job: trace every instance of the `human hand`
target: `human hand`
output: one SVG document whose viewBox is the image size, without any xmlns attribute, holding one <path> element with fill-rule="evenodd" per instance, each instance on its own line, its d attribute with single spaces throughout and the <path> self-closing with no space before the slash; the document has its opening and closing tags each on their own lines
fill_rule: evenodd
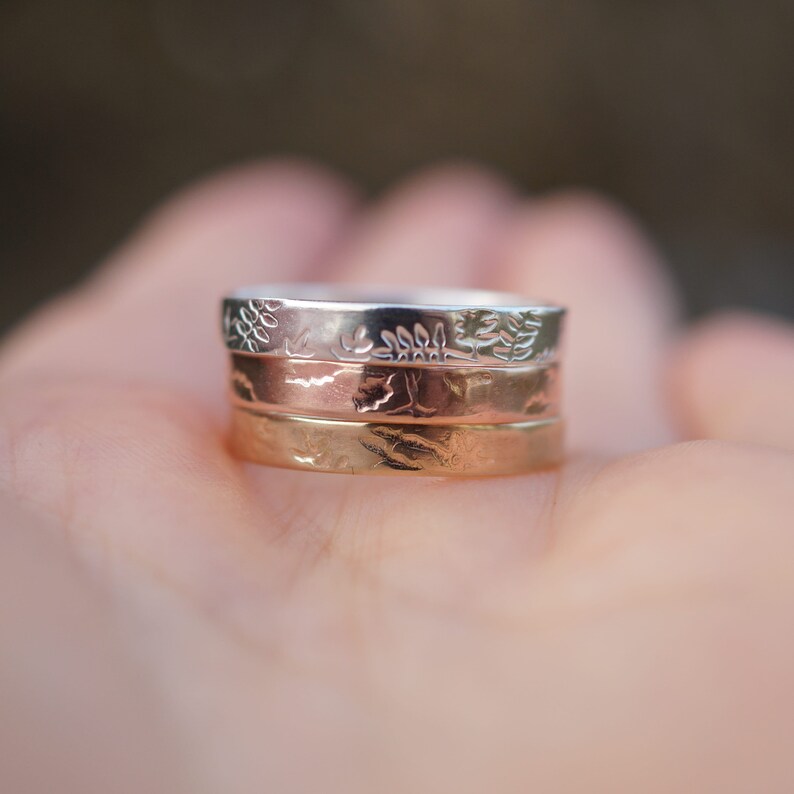
<svg viewBox="0 0 794 794">
<path fill-rule="evenodd" d="M 103 738 L 98 757 L 164 771 L 147 790 L 250 792 L 789 792 L 794 785 L 794 631 L 794 333 L 780 322 L 737 315 L 715 319 L 682 336 L 675 328 L 675 298 L 653 253 L 627 218 L 597 198 L 573 194 L 522 203 L 496 178 L 471 169 L 442 169 L 414 179 L 371 209 L 358 210 L 349 187 L 306 166 L 272 164 L 222 176 L 176 199 L 153 218 L 89 283 L 42 311 L 8 341 L 0 361 L 0 488 L 6 499 L 9 538 L 18 527 L 44 539 L 0 558 L 0 579 L 21 570 L 45 603 L 29 620 L 60 625 L 57 603 L 73 603 L 74 632 L 61 632 L 50 650 L 56 663 L 64 643 L 78 646 L 61 688 L 87 709 L 80 719 L 60 721 L 50 743 L 78 734 Z M 302 279 L 495 287 L 552 300 L 570 308 L 564 367 L 570 457 L 563 469 L 519 477 L 452 481 L 318 475 L 240 464 L 224 447 L 225 356 L 216 326 L 221 293 L 247 283 Z M 28 599 L 6 609 L 3 642 L 30 661 L 45 653 L 46 639 L 29 644 Z M 75 551 L 84 564 L 52 577 L 40 573 L 40 557 L 61 546 Z M 94 769 L 80 771 L 80 791 L 107 790 Z M 44 674 L 38 664 L 19 665 L 33 693 Z M 100 701 L 90 694 L 97 679 L 111 695 Z M 46 712 L 57 713 L 63 693 L 57 686 Z M 31 751 L 34 761 L 53 754 L 42 744 Z M 0 733 L 18 719 L 0 712 Z M 3 762 L 6 775 L 28 775 Z"/>
</svg>

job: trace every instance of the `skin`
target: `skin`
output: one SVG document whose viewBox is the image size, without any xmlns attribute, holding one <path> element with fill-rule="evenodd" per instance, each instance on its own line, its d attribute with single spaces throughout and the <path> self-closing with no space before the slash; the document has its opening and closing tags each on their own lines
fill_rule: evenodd
<svg viewBox="0 0 794 794">
<path fill-rule="evenodd" d="M 0 784 L 2 791 L 108 791 L 107 774 L 131 791 L 250 792 L 790 792 L 794 786 L 794 331 L 772 319 L 730 313 L 683 331 L 676 320 L 676 298 L 657 256 L 630 219 L 599 197 L 570 193 L 526 201 L 495 176 L 467 166 L 440 168 L 414 177 L 369 208 L 337 177 L 303 164 L 278 162 L 227 173 L 188 190 L 155 214 L 88 282 L 40 311 L 10 337 L 0 355 L 1 601 L 0 704 Z M 352 477 L 273 470 L 236 462 L 224 447 L 225 354 L 217 334 L 218 298 L 226 290 L 247 283 L 297 279 L 491 286 L 553 299 L 571 308 L 565 363 L 570 459 L 562 469 L 518 477 L 464 481 Z"/>
</svg>

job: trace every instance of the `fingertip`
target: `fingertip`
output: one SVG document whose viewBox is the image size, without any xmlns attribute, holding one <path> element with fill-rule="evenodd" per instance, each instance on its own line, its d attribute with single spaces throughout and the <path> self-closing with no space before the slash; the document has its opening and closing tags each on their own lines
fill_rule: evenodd
<svg viewBox="0 0 794 794">
<path fill-rule="evenodd" d="M 359 191 L 352 182 L 326 166 L 295 158 L 265 160 L 233 166 L 202 178 L 186 187 L 170 199 L 161 210 L 163 220 L 175 220 L 181 217 L 193 222 L 202 218 L 211 222 L 218 222 L 228 215 L 235 217 L 239 210 L 258 205 L 269 210 L 281 208 L 288 212 L 303 208 L 338 211 L 350 206 L 359 196 Z"/>
<path fill-rule="evenodd" d="M 794 329 L 784 321 L 744 311 L 727 311 L 699 322 L 680 340 L 671 359 L 669 384 L 679 421 L 685 433 L 693 437 L 718 438 L 794 448 L 794 418 L 791 407 L 794 396 Z"/>
<path fill-rule="evenodd" d="M 455 205 L 459 202 L 464 203 L 475 202 L 479 204 L 510 202 L 515 196 L 515 188 L 507 177 L 492 169 L 473 161 L 463 160 L 450 160 L 424 169 L 408 175 L 387 195 L 384 206 L 388 207 L 391 203 L 408 205 L 417 202 L 424 204 Z"/>
<path fill-rule="evenodd" d="M 525 288 L 527 281 L 541 282 L 547 281 L 573 296 L 575 284 L 587 281 L 589 294 L 592 287 L 611 292 L 637 289 L 654 292 L 656 307 L 670 312 L 675 305 L 674 291 L 658 255 L 633 218 L 623 209 L 609 199 L 584 189 L 566 189 L 529 203 L 519 212 L 506 239 L 504 279 L 512 287 L 518 284 Z"/>
<path fill-rule="evenodd" d="M 671 357 L 671 382 L 693 409 L 699 410 L 721 394 L 728 396 L 739 388 L 739 376 L 753 373 L 756 377 L 767 371 L 783 374 L 794 365 L 794 331 L 788 323 L 767 316 L 744 311 L 731 310 L 717 313 L 694 324 L 679 340 Z"/>
<path fill-rule="evenodd" d="M 282 259 L 303 258 L 315 248 L 321 249 L 338 235 L 358 201 L 358 191 L 350 181 L 328 169 L 302 160 L 285 158 L 232 167 L 188 185 L 150 214 L 138 231 L 99 275 L 111 277 L 128 268 L 136 275 L 143 271 L 164 274 L 174 268 L 178 273 L 185 269 L 243 270 L 246 259 L 256 269 L 262 271 L 268 267 L 282 270 L 278 257 L 269 256 L 263 246 L 290 246 Z M 244 272 L 237 277 L 244 279 Z"/>
<path fill-rule="evenodd" d="M 334 276 L 342 281 L 365 281 L 378 284 L 436 285 L 441 287 L 473 285 L 488 280 L 490 269 L 486 266 L 490 249 L 514 205 L 514 192 L 508 182 L 492 171 L 469 163 L 448 163 L 410 176 L 382 198 L 364 220 L 346 248 L 340 252 Z"/>
<path fill-rule="evenodd" d="M 747 359 L 752 354 L 752 359 L 791 355 L 794 347 L 794 330 L 789 322 L 764 314 L 743 310 L 725 310 L 717 313 L 694 324 L 681 343 L 682 354 L 689 358 L 710 358 L 715 356 L 722 357 L 729 355 L 733 358 Z"/>
</svg>

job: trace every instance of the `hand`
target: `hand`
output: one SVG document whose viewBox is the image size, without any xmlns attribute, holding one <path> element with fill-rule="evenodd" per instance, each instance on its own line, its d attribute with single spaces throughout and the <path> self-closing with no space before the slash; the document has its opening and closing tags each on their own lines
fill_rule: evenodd
<svg viewBox="0 0 794 794">
<path fill-rule="evenodd" d="M 272 164 L 222 176 L 181 196 L 156 215 L 89 283 L 39 313 L 7 343 L 0 365 L 0 487 L 7 497 L 0 580 L 17 584 L 0 611 L 4 647 L 15 649 L 12 683 L 22 705 L 0 711 L 0 730 L 21 737 L 28 724 L 37 741 L 0 762 L 1 789 L 20 791 L 34 773 L 56 790 L 109 791 L 102 769 L 131 791 L 252 792 L 789 792 L 794 786 L 794 523 L 794 333 L 780 322 L 737 315 L 714 319 L 681 336 L 675 325 L 675 297 L 655 256 L 630 221 L 600 199 L 572 193 L 523 204 L 494 177 L 466 168 L 437 170 L 413 180 L 368 210 L 357 209 L 351 189 L 302 165 Z M 225 290 L 249 283 L 300 279 L 486 285 L 554 300 L 571 308 L 564 365 L 570 456 L 562 470 L 509 478 L 451 481 L 318 475 L 240 464 L 224 448 L 226 358 L 218 333 L 218 299 Z M 79 567 L 61 559 L 63 546 L 78 553 Z"/>
</svg>

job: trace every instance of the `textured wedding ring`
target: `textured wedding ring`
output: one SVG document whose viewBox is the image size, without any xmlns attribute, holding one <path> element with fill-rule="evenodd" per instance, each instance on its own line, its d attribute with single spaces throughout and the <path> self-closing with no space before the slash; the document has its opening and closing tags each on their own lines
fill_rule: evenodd
<svg viewBox="0 0 794 794">
<path fill-rule="evenodd" d="M 441 424 L 452 422 L 482 424 L 516 422 L 557 417 L 559 411 L 559 377 L 557 363 L 534 366 L 491 368 L 436 366 L 361 364 L 293 359 L 275 356 L 255 356 L 232 353 L 231 401 L 235 406 L 261 411 L 340 420 L 414 422 Z"/>
<path fill-rule="evenodd" d="M 230 394 L 233 410 L 231 445 L 238 457 L 268 465 L 328 472 L 446 476 L 480 476 L 518 473 L 556 465 L 562 458 L 562 422 L 560 418 L 559 346 L 564 310 L 556 306 L 532 303 L 511 294 L 470 290 L 422 290 L 406 293 L 384 290 L 375 295 L 334 286 L 286 284 L 247 288 L 229 296 L 223 302 L 223 331 L 231 362 Z"/>
</svg>

